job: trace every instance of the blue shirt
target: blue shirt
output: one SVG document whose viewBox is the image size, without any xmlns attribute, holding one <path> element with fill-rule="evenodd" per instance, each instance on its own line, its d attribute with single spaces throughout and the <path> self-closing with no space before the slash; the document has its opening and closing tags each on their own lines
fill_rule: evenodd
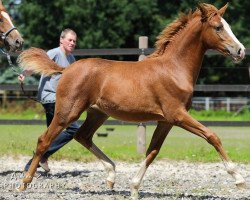
<svg viewBox="0 0 250 200">
<path fill-rule="evenodd" d="M 38 88 L 38 99 L 42 104 L 51 103 L 55 103 L 56 99 L 56 90 L 58 83 L 59 80 L 61 76 L 61 74 L 55 74 L 51 76 L 41 76 Z M 58 47 L 53 49 L 52 49 L 47 52 L 49 58 L 56 62 L 56 63 L 62 67 L 66 68 L 67 67 L 75 61 L 74 55 L 70 54 L 66 56 L 64 52 L 62 51 L 60 47 Z"/>
</svg>

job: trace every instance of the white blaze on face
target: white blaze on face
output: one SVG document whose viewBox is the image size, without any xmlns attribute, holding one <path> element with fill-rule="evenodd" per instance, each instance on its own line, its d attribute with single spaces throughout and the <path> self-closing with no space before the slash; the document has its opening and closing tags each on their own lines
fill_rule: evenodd
<svg viewBox="0 0 250 200">
<path fill-rule="evenodd" d="M 242 50 L 245 50 L 245 48 L 242 43 L 239 42 L 239 41 L 233 33 L 230 27 L 226 21 L 222 18 L 221 17 L 221 21 L 225 30 L 235 43 L 237 43 Z M 243 54 L 243 51 L 242 52 Z"/>
<path fill-rule="evenodd" d="M 13 29 L 14 26 L 10 18 L 9 14 L 3 11 L 1 11 L 1 15 L 9 22 Z M 17 30 L 12 30 L 15 31 L 17 32 Z"/>
</svg>

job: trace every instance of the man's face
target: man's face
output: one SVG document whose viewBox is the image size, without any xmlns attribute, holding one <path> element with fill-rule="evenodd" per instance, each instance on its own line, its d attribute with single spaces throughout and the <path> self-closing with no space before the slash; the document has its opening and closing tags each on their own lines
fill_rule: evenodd
<svg viewBox="0 0 250 200">
<path fill-rule="evenodd" d="M 65 36 L 64 38 L 60 38 L 61 47 L 63 48 L 66 54 L 71 53 L 73 53 L 71 52 L 75 49 L 77 36 L 74 34 L 70 32 L 68 32 Z"/>
</svg>

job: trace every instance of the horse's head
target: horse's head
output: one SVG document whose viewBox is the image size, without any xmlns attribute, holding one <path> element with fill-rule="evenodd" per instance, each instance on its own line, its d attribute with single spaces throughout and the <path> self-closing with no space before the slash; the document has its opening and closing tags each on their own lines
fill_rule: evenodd
<svg viewBox="0 0 250 200">
<path fill-rule="evenodd" d="M 238 62 L 242 60 L 245 56 L 245 48 L 238 40 L 233 33 L 228 24 L 222 17 L 225 12 L 227 8 L 228 4 L 227 4 L 220 9 L 219 10 L 213 6 L 208 4 L 199 4 L 199 8 L 201 12 L 201 20 L 203 24 L 202 35 L 203 41 L 205 44 L 207 48 L 212 49 L 218 50 L 220 52 L 225 55 L 229 55 L 235 61 L 233 62 Z"/>
<path fill-rule="evenodd" d="M 23 39 L 20 34 L 16 29 L 13 24 L 9 15 L 3 5 L 1 0 L 0 1 L 0 44 L 1 48 L 3 46 L 8 50 L 13 52 L 19 50 L 21 50 L 23 45 Z"/>
</svg>

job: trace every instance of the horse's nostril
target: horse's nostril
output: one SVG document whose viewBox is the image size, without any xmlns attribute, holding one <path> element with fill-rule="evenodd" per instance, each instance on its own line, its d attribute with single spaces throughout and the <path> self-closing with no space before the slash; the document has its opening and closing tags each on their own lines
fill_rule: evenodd
<svg viewBox="0 0 250 200">
<path fill-rule="evenodd" d="M 23 41 L 18 39 L 15 41 L 15 45 L 18 47 L 22 47 L 23 43 Z"/>
<path fill-rule="evenodd" d="M 239 56 L 241 53 L 241 48 L 240 48 L 237 53 L 238 53 Z"/>
<path fill-rule="evenodd" d="M 20 45 L 21 44 L 20 40 L 17 39 L 15 42 L 16 45 Z"/>
</svg>

